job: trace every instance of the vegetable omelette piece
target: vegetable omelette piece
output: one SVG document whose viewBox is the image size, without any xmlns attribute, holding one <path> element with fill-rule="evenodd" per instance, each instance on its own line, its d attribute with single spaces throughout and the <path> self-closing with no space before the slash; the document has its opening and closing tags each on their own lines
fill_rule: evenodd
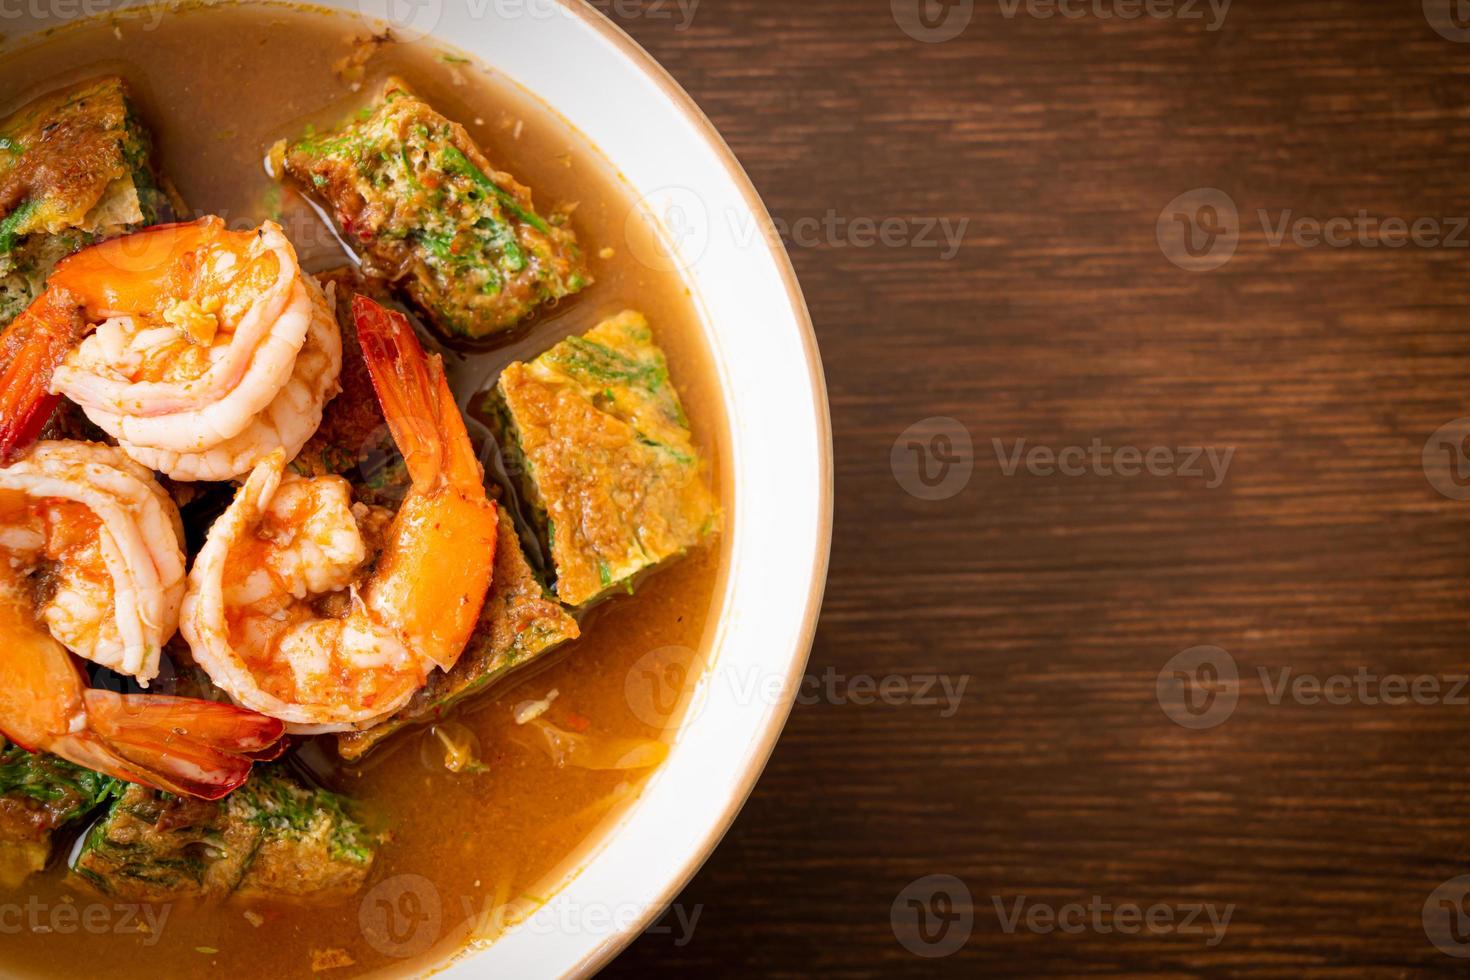
<svg viewBox="0 0 1470 980">
<path fill-rule="evenodd" d="M 114 779 L 74 765 L 49 754 L 28 752 L 0 738 L 0 887 L 15 889 L 31 874 L 43 869 L 50 856 L 52 835 L 56 831 L 74 823 L 114 795 L 123 785 Z"/>
<path fill-rule="evenodd" d="M 655 344 L 646 318 L 629 310 L 603 322 L 582 337 L 571 337 L 529 363 L 513 363 L 504 370 L 491 400 L 509 470 L 516 475 L 550 552 L 559 599 L 578 607 L 630 582 L 633 576 L 700 543 L 720 522 L 716 499 L 704 481 L 701 463 L 662 352 Z"/>
<path fill-rule="evenodd" d="M 276 766 L 257 766 L 246 784 L 220 802 L 185 798 L 130 784 L 103 817 L 88 831 L 72 864 L 72 881 L 105 895 L 133 901 L 158 901 L 193 897 L 294 898 L 352 893 L 362 885 L 371 869 L 378 840 L 351 817 L 342 798 L 324 790 L 305 787 Z"/>
<path fill-rule="evenodd" d="M 502 507 L 499 512 L 498 539 L 492 582 L 475 631 L 465 651 L 450 671 L 436 670 L 405 707 L 387 721 L 365 731 L 338 735 L 338 754 L 347 761 L 356 760 L 388 736 L 409 725 L 436 721 L 462 700 L 480 692 L 515 669 L 579 635 L 577 623 L 545 591 L 527 561 L 509 513 Z"/>
<path fill-rule="evenodd" d="M 390 78 L 377 104 L 333 134 L 308 134 L 285 148 L 282 169 L 332 213 L 342 232 L 362 256 L 366 272 L 400 286 L 442 333 L 478 338 L 510 329 L 542 305 L 579 291 L 591 281 L 566 215 L 541 216 L 535 211 L 530 190 L 492 166 L 465 130 L 413 95 L 401 80 Z"/>
<path fill-rule="evenodd" d="M 150 162 L 151 140 L 132 109 L 124 81 L 110 76 L 85 81 L 34 100 L 0 122 L 0 328 L 9 323 L 39 293 L 56 262 L 83 247 L 171 217 L 173 209 Z"/>
</svg>

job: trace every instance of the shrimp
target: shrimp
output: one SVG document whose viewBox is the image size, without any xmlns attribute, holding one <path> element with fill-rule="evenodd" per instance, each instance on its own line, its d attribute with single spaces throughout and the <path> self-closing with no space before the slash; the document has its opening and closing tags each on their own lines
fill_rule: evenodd
<svg viewBox="0 0 1470 980">
<path fill-rule="evenodd" d="M 281 739 L 284 727 L 277 721 L 227 705 L 189 699 L 91 689 L 68 651 L 136 678 L 144 686 L 158 673 L 161 648 L 176 630 L 185 582 L 179 511 L 150 474 L 115 447 L 79 442 L 42 442 L 18 463 L 0 469 L 0 643 L 0 734 L 31 751 L 47 751 L 87 768 L 175 793 L 218 798 L 245 781 L 253 760 Z"/>
<path fill-rule="evenodd" d="M 0 470 L 0 556 L 13 574 L 30 575 L 50 564 L 49 596 L 38 610 L 52 636 L 77 655 L 137 679 L 145 687 L 158 673 L 162 647 L 177 629 L 185 582 L 181 520 L 176 506 L 148 471 L 111 446 L 61 441 L 41 443 L 23 460 Z"/>
<path fill-rule="evenodd" d="M 45 290 L 7 331 L 13 358 L 0 383 L 0 462 L 6 462 L 43 424 L 58 394 L 70 398 L 132 458 L 179 480 L 221 480 L 240 476 L 278 448 L 293 457 L 319 425 L 323 405 L 336 393 L 342 348 L 330 299 L 300 266 L 280 227 L 268 221 L 255 231 L 230 232 L 216 216 L 190 223 L 160 226 L 87 248 L 58 264 Z"/>
<path fill-rule="evenodd" d="M 339 477 L 302 478 L 285 474 L 285 457 L 278 452 L 256 465 L 226 512 L 215 522 L 190 574 L 180 628 L 201 668 L 240 705 L 283 720 L 290 732 L 318 733 L 367 728 L 401 708 L 435 668 L 451 669 L 472 635 L 491 579 L 497 536 L 497 508 L 486 496 L 483 474 L 438 357 L 426 357 L 406 319 L 358 295 L 353 312 L 364 355 L 391 434 L 405 459 L 412 487 L 382 534 L 382 549 L 366 575 L 373 519 L 367 507 L 352 504 L 349 485 Z"/>
</svg>

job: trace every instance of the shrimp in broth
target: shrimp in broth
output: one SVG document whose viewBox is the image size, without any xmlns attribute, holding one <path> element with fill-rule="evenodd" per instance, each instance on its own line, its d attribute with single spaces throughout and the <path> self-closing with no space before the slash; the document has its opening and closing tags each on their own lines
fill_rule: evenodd
<svg viewBox="0 0 1470 980">
<path fill-rule="evenodd" d="M 330 301 L 312 277 L 300 270 L 295 253 L 279 226 L 268 221 L 254 231 L 232 232 L 215 216 L 191 223 L 156 227 L 90 247 L 61 262 L 49 278 L 46 290 L 9 328 L 18 352 L 0 383 L 0 412 L 11 424 L 0 428 L 0 454 L 12 452 L 43 422 L 57 394 L 76 402 L 130 457 L 177 480 L 221 480 L 240 476 L 277 449 L 293 456 L 317 428 L 325 402 L 336 392 L 342 348 Z"/>
<path fill-rule="evenodd" d="M 157 673 L 161 646 L 176 630 L 184 580 L 178 511 L 149 473 L 112 447 L 80 442 L 42 442 L 18 463 L 0 469 L 0 645 L 0 733 L 28 749 L 48 751 L 87 768 L 173 792 L 211 798 L 226 795 L 246 779 L 254 756 L 269 749 L 283 734 L 278 721 L 227 705 L 189 699 L 89 689 L 68 650 L 146 683 Z"/>
<path fill-rule="evenodd" d="M 392 435 L 406 461 L 413 486 L 381 536 L 383 543 L 371 575 L 361 575 L 368 552 L 363 530 L 383 520 L 364 506 L 353 507 L 347 481 L 331 475 L 307 480 L 284 474 L 285 458 L 277 453 L 256 466 L 227 512 L 215 523 L 190 575 L 181 630 L 212 680 L 241 704 L 287 722 L 290 731 L 315 733 L 365 727 L 401 708 L 435 668 L 452 668 L 472 633 L 490 582 L 496 548 L 497 510 L 485 492 L 482 472 L 438 357 L 426 357 L 406 319 L 359 295 L 353 307 L 364 356 Z M 322 615 L 320 599 L 332 592 L 343 602 L 339 615 Z"/>
</svg>

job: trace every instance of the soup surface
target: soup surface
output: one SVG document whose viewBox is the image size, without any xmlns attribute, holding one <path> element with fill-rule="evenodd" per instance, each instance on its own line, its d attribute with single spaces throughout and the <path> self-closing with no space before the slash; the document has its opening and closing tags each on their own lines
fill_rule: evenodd
<svg viewBox="0 0 1470 980">
<path fill-rule="evenodd" d="M 356 800 L 367 822 L 388 832 L 367 886 L 352 897 L 301 907 L 267 902 L 133 906 L 80 893 L 63 883 L 68 840 L 59 841 L 52 867 L 0 901 L 0 974 L 38 977 L 337 976 L 423 972 L 537 907 L 580 862 L 605 826 L 635 797 L 649 771 L 561 768 L 517 732 L 515 706 L 558 692 L 545 717 L 596 738 L 663 738 L 674 698 L 638 695 L 650 654 L 684 649 L 696 662 L 714 630 L 724 560 L 719 542 L 641 579 L 634 594 L 605 601 L 582 618 L 582 638 L 457 710 L 451 720 L 469 729 L 482 770 L 449 772 L 441 739 L 425 730 L 402 732 L 354 767 L 340 764 L 329 747 L 307 747 L 302 761 L 323 784 Z M 232 228 L 253 227 L 266 217 L 281 220 L 309 271 L 340 266 L 345 255 L 331 231 L 301 199 L 272 180 L 262 163 L 271 145 L 312 125 L 332 126 L 374 97 L 389 74 L 401 76 L 442 113 L 466 126 L 494 163 L 531 187 L 541 209 L 577 204 L 571 220 L 596 282 L 501 342 L 446 352 L 454 387 L 471 417 L 506 363 L 531 357 L 623 309 L 641 309 L 652 323 L 726 511 L 731 503 L 719 467 L 724 413 L 692 298 L 678 274 L 638 258 L 659 253 L 658 233 L 635 211 L 636 198 L 602 156 L 556 114 L 505 79 L 440 47 L 395 42 L 377 48 L 354 87 L 340 69 L 366 27 L 353 17 L 277 6 L 244 5 L 203 8 L 138 19 L 126 17 L 68 28 L 0 57 L 0 115 L 64 83 L 104 73 L 125 76 L 156 142 L 158 166 L 176 185 L 191 215 L 220 214 Z"/>
</svg>

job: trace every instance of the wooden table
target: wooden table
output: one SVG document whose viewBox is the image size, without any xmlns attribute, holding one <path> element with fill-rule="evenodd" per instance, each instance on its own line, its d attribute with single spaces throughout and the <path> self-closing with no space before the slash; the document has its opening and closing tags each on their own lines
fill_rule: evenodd
<svg viewBox="0 0 1470 980">
<path fill-rule="evenodd" d="M 753 797 L 717 852 L 678 901 L 697 926 L 644 936 L 607 971 L 612 976 L 879 975 L 1420 976 L 1470 968 L 1430 943 L 1425 905 L 1452 952 L 1470 929 L 1442 930 L 1449 909 L 1435 890 L 1470 869 L 1470 470 L 1459 431 L 1440 426 L 1470 414 L 1470 34 L 1413 0 L 1238 0 L 1216 31 L 1206 2 L 1196 18 L 1107 17 L 1129 0 L 1073 0 L 1079 18 L 1034 16 L 1050 8 L 980 0 L 958 37 L 916 41 L 901 30 L 885 0 L 704 0 L 681 31 L 682 15 L 623 5 L 620 20 L 690 91 L 731 143 L 776 217 L 793 229 L 791 252 L 817 324 L 836 427 L 837 539 L 812 664 L 840 695 L 797 707 Z M 900 433 L 925 419 L 950 416 L 974 442 L 969 480 L 946 500 L 916 497 L 913 466 L 890 463 Z M 929 937 L 965 940 L 951 956 L 925 958 L 899 943 L 916 879 L 950 874 L 971 894 L 948 886 L 953 903 L 936 905 L 933 881 L 915 886 L 920 909 L 973 916 Z M 854 679 L 931 675 L 969 686 L 949 718 L 938 705 L 853 703 Z M 1221 479 L 1191 474 L 1183 449 L 1235 450 Z M 959 250 L 922 246 L 925 222 L 969 220 Z M 887 244 L 863 245 L 867 220 L 902 219 Z M 1218 938 L 1203 913 L 1181 930 L 1190 908 L 1232 910 Z M 1047 910 L 1081 929 L 1046 931 Z M 925 451 L 944 450 L 924 428 L 912 439 Z M 1331 224 L 1327 243 L 1298 218 Z"/>
</svg>

